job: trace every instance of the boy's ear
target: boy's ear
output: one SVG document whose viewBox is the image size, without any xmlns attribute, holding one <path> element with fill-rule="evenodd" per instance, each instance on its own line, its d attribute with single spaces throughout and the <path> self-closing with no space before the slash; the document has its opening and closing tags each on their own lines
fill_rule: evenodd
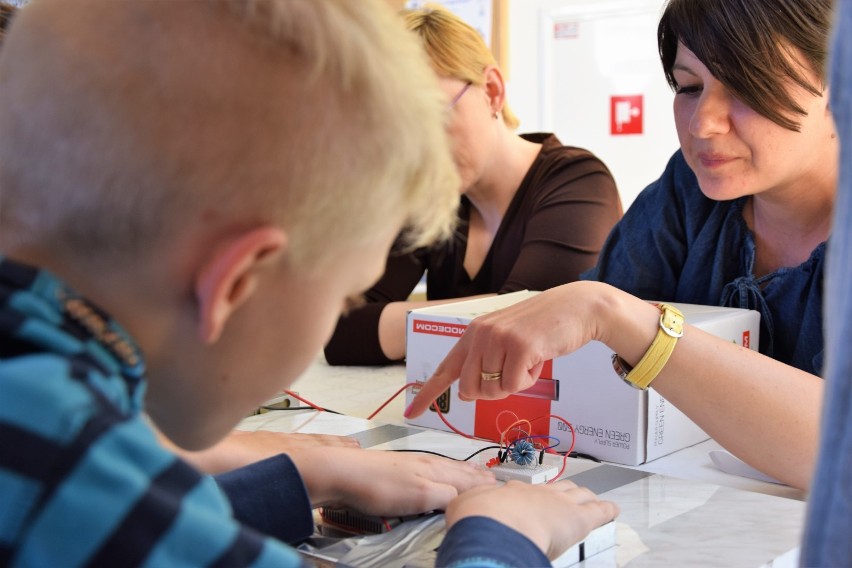
<svg viewBox="0 0 852 568">
<path fill-rule="evenodd" d="M 283 229 L 267 226 L 244 232 L 228 240 L 205 261 L 195 277 L 194 286 L 198 312 L 198 331 L 200 340 L 211 345 L 218 340 L 229 318 L 254 292 L 260 276 L 259 269 L 278 259 L 286 249 L 287 239 Z"/>
</svg>

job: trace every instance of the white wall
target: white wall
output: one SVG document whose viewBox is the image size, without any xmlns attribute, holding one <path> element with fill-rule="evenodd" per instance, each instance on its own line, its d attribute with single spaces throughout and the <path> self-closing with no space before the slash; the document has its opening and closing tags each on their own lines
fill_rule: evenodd
<svg viewBox="0 0 852 568">
<path fill-rule="evenodd" d="M 540 122 L 540 90 L 538 86 L 541 74 L 539 62 L 540 40 L 540 8 L 564 3 L 563 0 L 509 0 L 508 35 L 509 56 L 508 60 L 509 74 L 508 96 L 510 104 L 521 120 L 521 131 L 540 131 L 545 129 Z"/>
<path fill-rule="evenodd" d="M 626 209 L 643 188 L 658 177 L 672 153 L 678 146 L 671 110 L 672 94 L 666 83 L 656 52 L 656 25 L 664 0 L 509 0 L 509 77 L 508 100 L 522 121 L 519 131 L 551 131 L 556 133 L 564 144 L 584 147 L 598 155 L 613 171 Z M 610 96 L 643 95 L 643 134 L 613 135 L 610 129 Z M 555 24 L 569 24 L 577 35 L 558 39 L 554 34 Z"/>
</svg>

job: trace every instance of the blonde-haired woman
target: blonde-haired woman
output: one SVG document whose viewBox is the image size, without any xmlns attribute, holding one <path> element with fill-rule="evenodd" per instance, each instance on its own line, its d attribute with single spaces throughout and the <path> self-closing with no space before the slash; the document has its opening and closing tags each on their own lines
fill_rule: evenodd
<svg viewBox="0 0 852 568">
<path fill-rule="evenodd" d="M 406 311 L 427 305 L 526 289 L 543 290 L 577 280 L 580 273 L 594 265 L 607 235 L 621 215 L 621 206 L 614 180 L 605 165 L 587 150 L 563 145 L 553 134 L 515 134 L 519 122 L 506 103 L 505 79 L 488 47 L 474 29 L 445 9 L 429 8 L 402 12 L 406 27 L 419 37 L 446 97 L 448 115 L 447 128 L 461 180 L 460 226 L 451 241 L 407 254 L 391 254 L 384 277 L 366 294 L 367 302 L 342 318 L 324 353 L 330 364 L 385 364 L 404 357 Z M 427 301 L 406 301 L 425 272 L 427 276 Z"/>
</svg>

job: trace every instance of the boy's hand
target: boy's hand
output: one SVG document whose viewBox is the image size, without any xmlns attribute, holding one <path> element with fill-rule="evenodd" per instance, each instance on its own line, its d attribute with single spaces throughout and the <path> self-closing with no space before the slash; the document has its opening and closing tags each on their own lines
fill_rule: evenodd
<svg viewBox="0 0 852 568">
<path fill-rule="evenodd" d="M 357 440 L 349 437 L 319 434 L 284 433 L 260 430 L 256 431 L 234 430 L 215 445 L 205 450 L 197 451 L 186 451 L 175 446 L 161 435 L 161 441 L 171 450 L 200 470 L 210 474 L 223 473 L 283 453 L 289 454 L 302 448 L 323 447 L 347 447 L 356 448 L 360 446 Z"/>
<path fill-rule="evenodd" d="M 588 489 L 577 487 L 572 481 L 561 481 L 547 485 L 531 485 L 516 481 L 511 481 L 500 487 L 483 487 L 474 489 L 453 500 L 446 510 L 446 523 L 448 529 L 461 519 L 471 516 L 487 516 L 504 524 L 526 536 L 536 544 L 550 559 L 554 559 L 571 546 L 583 539 L 593 529 L 615 518 L 619 511 L 614 503 L 600 500 Z"/>
<path fill-rule="evenodd" d="M 329 505 L 352 508 L 364 514 L 382 516 L 399 516 L 445 509 L 451 501 L 461 493 L 478 486 L 493 486 L 496 482 L 493 474 L 473 464 L 430 455 L 333 447 L 322 449 L 308 449 L 290 453 L 303 478 L 314 507 Z"/>
</svg>

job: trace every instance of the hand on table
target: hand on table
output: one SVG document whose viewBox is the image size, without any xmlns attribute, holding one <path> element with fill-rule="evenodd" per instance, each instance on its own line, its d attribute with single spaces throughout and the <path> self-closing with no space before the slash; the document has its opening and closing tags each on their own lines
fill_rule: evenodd
<svg viewBox="0 0 852 568">
<path fill-rule="evenodd" d="M 369 515 L 386 516 L 399 516 L 445 509 L 450 502 L 461 493 L 478 486 L 493 486 L 496 482 L 493 474 L 473 464 L 430 455 L 334 447 L 306 449 L 290 454 L 300 472 L 314 506 L 329 506 L 348 507 Z"/>
<path fill-rule="evenodd" d="M 359 444 L 357 440 L 349 437 L 318 434 L 283 433 L 261 430 L 255 431 L 246 431 L 234 430 L 214 446 L 202 451 L 184 451 L 167 442 L 167 446 L 198 469 L 207 473 L 214 474 L 232 470 L 283 453 L 290 454 L 305 448 L 324 447 L 322 448 L 343 447 L 358 448 Z"/>
<path fill-rule="evenodd" d="M 486 516 L 498 521 L 531 539 L 550 559 L 556 558 L 571 546 L 583 539 L 593 529 L 615 518 L 619 511 L 617 505 L 608 501 L 601 501 L 588 489 L 577 487 L 572 481 L 562 481 L 547 485 L 531 485 L 516 481 L 509 481 L 506 485 L 499 487 L 482 487 L 473 489 L 454 499 L 446 509 L 446 524 L 448 529 L 462 518 L 473 516 Z"/>
</svg>

